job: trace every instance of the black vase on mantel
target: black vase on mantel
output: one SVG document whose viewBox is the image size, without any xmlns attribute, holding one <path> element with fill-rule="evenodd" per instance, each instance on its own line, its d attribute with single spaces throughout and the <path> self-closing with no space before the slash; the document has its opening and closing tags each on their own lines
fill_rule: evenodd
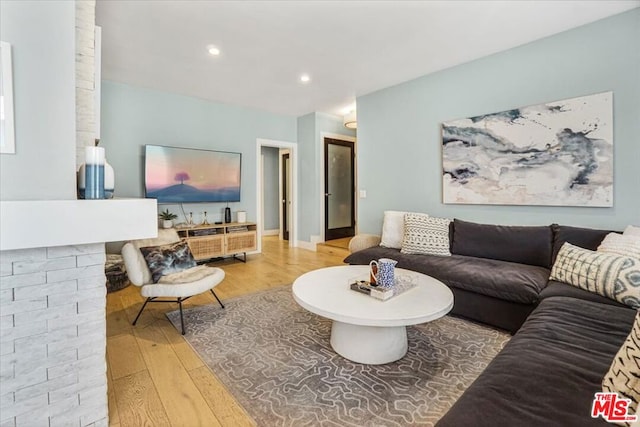
<svg viewBox="0 0 640 427">
<path fill-rule="evenodd" d="M 225 223 L 230 223 L 231 221 L 231 209 L 228 207 L 226 207 L 224 213 L 224 219 Z"/>
</svg>

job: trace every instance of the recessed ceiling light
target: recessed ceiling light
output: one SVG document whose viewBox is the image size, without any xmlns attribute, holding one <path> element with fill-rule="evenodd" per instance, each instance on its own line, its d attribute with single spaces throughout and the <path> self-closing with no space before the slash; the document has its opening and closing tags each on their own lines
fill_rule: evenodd
<svg viewBox="0 0 640 427">
<path fill-rule="evenodd" d="M 208 49 L 208 51 L 211 55 L 216 56 L 220 55 L 220 49 L 215 46 L 209 46 Z"/>
<path fill-rule="evenodd" d="M 307 83 L 311 80 L 309 75 L 307 74 L 302 74 L 300 77 L 300 81 L 303 83 Z"/>
</svg>

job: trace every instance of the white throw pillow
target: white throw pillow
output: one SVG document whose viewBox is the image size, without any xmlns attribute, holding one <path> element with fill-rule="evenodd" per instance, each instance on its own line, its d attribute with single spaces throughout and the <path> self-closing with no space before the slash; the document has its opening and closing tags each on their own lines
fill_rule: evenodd
<svg viewBox="0 0 640 427">
<path fill-rule="evenodd" d="M 623 235 L 628 236 L 635 236 L 640 237 L 640 227 L 630 225 L 625 228 Z"/>
<path fill-rule="evenodd" d="M 603 252 L 610 253 L 637 258 L 640 259 L 640 236 L 628 235 L 624 235 L 616 233 L 609 233 L 603 240 L 596 250 L 599 252 Z"/>
<path fill-rule="evenodd" d="M 390 248 L 401 249 L 404 235 L 404 225 L 406 212 L 400 211 L 389 211 L 384 211 L 384 216 L 380 246 Z"/>
<path fill-rule="evenodd" d="M 405 216 L 405 229 L 401 252 L 407 254 L 422 254 L 444 256 L 450 256 L 449 227 L 451 219 L 431 217 L 425 214 L 415 213 L 407 213 Z"/>
</svg>

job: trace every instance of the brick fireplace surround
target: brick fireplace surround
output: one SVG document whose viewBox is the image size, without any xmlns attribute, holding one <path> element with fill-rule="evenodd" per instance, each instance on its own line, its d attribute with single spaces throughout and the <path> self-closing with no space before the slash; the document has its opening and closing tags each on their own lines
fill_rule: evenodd
<svg viewBox="0 0 640 427">
<path fill-rule="evenodd" d="M 105 242 L 152 237 L 157 233 L 156 200 L 121 199 L 100 201 L 42 201 L 1 203 L 0 245 L 0 427 L 19 426 L 108 426 L 106 359 L 106 293 L 104 267 L 105 259 Z M 66 218 L 54 224 L 50 224 L 50 218 Z"/>
</svg>

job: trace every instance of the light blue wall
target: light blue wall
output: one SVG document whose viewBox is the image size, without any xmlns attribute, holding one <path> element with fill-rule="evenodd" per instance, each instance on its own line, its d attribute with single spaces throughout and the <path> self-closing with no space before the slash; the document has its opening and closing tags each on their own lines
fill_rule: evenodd
<svg viewBox="0 0 640 427">
<path fill-rule="evenodd" d="M 620 229 L 631 223 L 640 224 L 640 8 L 504 52 L 423 77 L 358 98 L 358 144 L 359 188 L 367 190 L 368 198 L 359 200 L 360 232 L 380 233 L 383 210 L 391 209 L 426 212 L 436 216 L 455 217 L 476 222 L 514 224 L 573 224 L 597 228 Z M 585 208 L 520 206 L 443 205 L 442 200 L 442 177 L 440 124 L 445 121 L 601 92 L 614 91 L 614 208 Z"/>
<path fill-rule="evenodd" d="M 235 220 L 235 211 L 247 210 L 247 221 L 255 221 L 257 217 L 256 196 L 256 139 L 261 138 L 292 142 L 296 140 L 296 118 L 211 102 L 190 97 L 145 89 L 103 80 L 102 89 L 101 146 L 105 147 L 107 159 L 115 171 L 115 192 L 117 197 L 144 197 L 143 179 L 144 144 L 150 144 L 242 152 L 241 203 L 229 203 Z M 194 211 L 194 220 L 202 221 L 202 211 L 206 211 L 209 221 L 222 219 L 224 204 L 185 204 L 185 212 Z M 181 213 L 177 205 L 162 205 L 161 209 L 167 208 L 176 213 Z M 185 220 L 180 214 L 179 221 Z"/>
<path fill-rule="evenodd" d="M 297 118 L 298 168 L 298 210 L 299 214 L 298 219 L 298 240 L 306 241 L 310 241 L 310 235 L 318 235 L 319 211 L 318 186 L 316 183 L 316 177 L 318 173 L 318 165 L 316 160 L 315 131 L 316 133 L 315 120 L 315 113 L 311 113 Z"/>
<path fill-rule="evenodd" d="M 323 133 L 355 137 L 355 131 L 345 128 L 340 117 L 322 113 L 312 113 L 298 118 L 298 139 L 300 162 L 299 212 L 300 232 L 297 239 L 308 242 L 320 236 L 323 225 L 321 223 L 322 214 L 321 210 L 322 190 L 321 184 L 323 164 Z"/>
<path fill-rule="evenodd" d="M 280 206 L 279 199 L 279 149 L 275 147 L 262 147 L 261 151 L 264 160 L 263 167 L 263 201 L 264 207 L 263 230 L 275 230 L 279 229 L 279 210 Z"/>
<path fill-rule="evenodd" d="M 0 38 L 12 45 L 15 132 L 16 154 L 0 154 L 0 200 L 27 200 L 76 199 L 75 106 L 75 2 L 64 1 L 32 2 L 0 1 Z"/>
</svg>

